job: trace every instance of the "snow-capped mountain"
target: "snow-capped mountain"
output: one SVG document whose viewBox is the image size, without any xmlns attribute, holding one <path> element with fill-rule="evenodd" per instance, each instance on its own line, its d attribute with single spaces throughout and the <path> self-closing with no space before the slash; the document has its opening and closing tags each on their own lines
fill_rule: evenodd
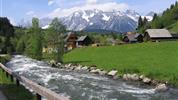
<svg viewBox="0 0 178 100">
<path fill-rule="evenodd" d="M 154 17 L 155 12 L 152 11 L 150 12 L 144 16 L 142 16 L 142 18 L 146 17 L 148 21 L 152 21 L 153 19 L 153 15 Z"/>
<path fill-rule="evenodd" d="M 69 30 L 79 31 L 80 30 L 109 30 L 118 32 L 122 32 L 135 31 L 135 30 L 137 26 L 137 21 L 139 17 L 139 14 L 133 11 L 128 10 L 125 12 L 116 11 L 108 12 L 104 12 L 100 10 L 96 10 L 96 9 L 94 10 L 78 11 L 73 13 L 73 14 L 67 17 L 63 18 L 61 18 L 61 22 L 62 20 L 65 25 L 66 25 Z"/>
<path fill-rule="evenodd" d="M 63 23 L 63 24 L 67 26 L 68 30 L 79 31 L 84 30 L 88 31 L 93 30 L 101 30 L 119 32 L 124 32 L 135 31 L 136 27 L 137 27 L 138 19 L 140 15 L 140 14 L 132 10 L 128 10 L 124 12 L 118 11 L 105 12 L 100 10 L 95 9 L 93 10 L 88 10 L 82 11 L 84 10 L 78 11 L 77 11 L 66 17 L 60 18 L 59 18 Z M 50 23 L 52 19 L 48 18 L 43 18 L 41 19 L 40 20 L 40 26 L 44 29 L 48 28 L 49 24 Z M 152 16 L 146 16 L 146 19 L 147 17 L 149 21 L 152 20 Z M 144 15 L 143 17 L 145 17 Z"/>
</svg>

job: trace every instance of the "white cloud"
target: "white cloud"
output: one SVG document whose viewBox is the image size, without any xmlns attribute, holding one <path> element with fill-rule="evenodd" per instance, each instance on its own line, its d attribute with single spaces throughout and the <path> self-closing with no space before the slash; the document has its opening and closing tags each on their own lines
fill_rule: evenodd
<svg viewBox="0 0 178 100">
<path fill-rule="evenodd" d="M 96 4 L 98 1 L 99 0 L 86 0 L 86 4 Z"/>
<path fill-rule="evenodd" d="M 48 3 L 49 6 L 55 3 L 55 1 L 51 0 L 49 0 Z"/>
<path fill-rule="evenodd" d="M 128 5 L 124 3 L 108 2 L 107 3 L 93 4 L 91 5 L 87 4 L 83 6 L 76 6 L 71 8 L 65 9 L 58 8 L 56 9 L 47 16 L 52 18 L 55 17 L 62 17 L 67 16 L 71 14 L 76 11 L 83 10 L 91 10 L 96 9 L 104 11 L 114 11 L 112 10 L 123 11 L 129 9 L 129 6 Z"/>
<path fill-rule="evenodd" d="M 34 11 L 29 11 L 25 14 L 28 16 L 35 14 L 34 13 Z"/>
<path fill-rule="evenodd" d="M 28 11 L 26 14 L 25 18 L 28 19 L 32 19 L 30 18 L 36 17 L 37 18 L 38 17 L 34 11 Z"/>
<path fill-rule="evenodd" d="M 10 17 L 7 18 L 9 19 L 11 24 L 15 26 L 18 24 L 16 23 L 14 18 Z"/>
</svg>

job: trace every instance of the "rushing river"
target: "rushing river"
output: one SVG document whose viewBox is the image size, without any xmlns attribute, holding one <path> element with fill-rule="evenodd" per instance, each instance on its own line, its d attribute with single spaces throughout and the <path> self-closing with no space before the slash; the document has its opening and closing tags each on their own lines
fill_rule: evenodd
<svg viewBox="0 0 178 100">
<path fill-rule="evenodd" d="M 70 100 L 178 100 L 178 90 L 172 89 L 170 89 L 166 92 L 156 92 L 154 88 L 154 87 L 144 85 L 140 83 L 134 82 L 127 82 L 120 79 L 116 80 L 111 79 L 104 76 L 94 75 L 90 73 L 82 71 L 74 71 L 66 70 L 62 69 L 52 68 L 45 62 L 41 61 L 37 61 L 24 56 L 18 55 L 17 55 L 12 58 L 10 62 L 7 63 L 7 66 L 15 72 L 32 80 L 50 89 L 61 95 L 63 95 L 70 98 Z"/>
</svg>

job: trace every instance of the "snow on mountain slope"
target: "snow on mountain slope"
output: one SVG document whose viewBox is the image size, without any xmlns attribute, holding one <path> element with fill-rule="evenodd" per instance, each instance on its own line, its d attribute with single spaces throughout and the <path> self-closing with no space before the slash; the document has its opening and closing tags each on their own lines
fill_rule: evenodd
<svg viewBox="0 0 178 100">
<path fill-rule="evenodd" d="M 137 21 L 139 17 L 139 14 L 134 11 L 130 11 L 128 10 L 125 12 L 116 11 L 108 12 L 104 12 L 100 10 L 87 10 L 83 11 L 79 11 L 75 12 L 71 15 L 67 17 L 63 18 L 61 18 L 63 22 L 68 28 L 70 30 L 80 31 L 81 30 L 95 30 L 93 29 L 100 30 L 110 30 L 118 32 L 122 32 L 135 31 L 135 30 L 137 26 Z M 77 16 L 75 16 L 76 14 L 77 12 Z"/>
<path fill-rule="evenodd" d="M 82 11 L 82 10 L 74 12 L 74 13 L 66 17 L 60 18 L 59 18 L 62 22 L 63 24 L 67 26 L 68 30 L 78 31 L 85 30 L 105 30 L 109 31 L 122 32 L 135 31 L 137 26 L 139 16 L 141 15 L 133 10 L 128 10 L 124 12 L 118 11 L 105 12 L 100 10 L 95 9 L 93 10 L 86 10 Z M 44 29 L 48 28 L 50 23 L 52 19 L 48 18 L 44 18 L 40 19 L 40 26 Z M 145 17 L 150 21 L 152 20 L 152 16 L 148 15 L 149 16 L 142 16 L 143 18 Z M 151 12 L 150 14 L 152 14 Z M 29 24 L 28 25 L 29 27 Z"/>
<path fill-rule="evenodd" d="M 109 21 L 110 18 L 111 17 L 104 14 L 103 15 L 102 13 L 103 17 L 102 19 L 106 21 Z"/>
</svg>

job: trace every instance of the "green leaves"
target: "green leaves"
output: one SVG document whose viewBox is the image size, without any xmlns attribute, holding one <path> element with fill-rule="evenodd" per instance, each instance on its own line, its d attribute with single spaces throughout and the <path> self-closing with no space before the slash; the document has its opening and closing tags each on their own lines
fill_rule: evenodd
<svg viewBox="0 0 178 100">
<path fill-rule="evenodd" d="M 138 28 L 137 29 L 139 33 L 144 33 L 145 30 L 150 27 L 150 26 L 147 19 L 146 18 L 145 16 L 143 20 L 141 16 L 140 15 L 138 22 Z"/>
<path fill-rule="evenodd" d="M 29 33 L 31 33 L 30 35 L 30 39 L 28 41 L 26 50 L 26 54 L 32 57 L 33 58 L 38 59 L 36 60 L 41 60 L 42 58 L 42 39 L 41 30 L 39 26 L 39 20 L 37 18 L 33 18 L 32 21 L 32 26 L 29 30 Z M 21 50 L 23 48 L 23 43 L 21 43 L 22 48 L 20 46 Z"/>
<path fill-rule="evenodd" d="M 0 17 L 0 32 L 1 40 L 0 44 L 1 48 L 0 48 L 1 50 L 2 48 L 1 53 L 12 53 L 14 50 L 14 48 L 12 44 L 11 40 L 14 36 L 14 29 L 10 22 L 7 18 Z"/>
<path fill-rule="evenodd" d="M 59 18 L 54 18 L 51 23 L 50 26 L 47 31 L 45 38 L 48 44 L 48 46 L 54 47 L 52 48 L 55 50 L 56 50 L 58 51 L 53 53 L 56 53 L 56 57 L 54 59 L 59 62 L 63 62 L 62 57 L 63 59 L 64 49 L 64 34 L 66 31 L 66 26 L 63 25 L 58 19 Z"/>
<path fill-rule="evenodd" d="M 140 16 L 138 23 L 138 32 L 139 32 L 143 33 L 146 29 L 150 28 L 155 29 L 161 29 L 169 26 L 177 22 L 178 20 L 178 2 L 174 3 L 176 4 L 171 5 L 171 7 L 165 10 L 161 16 L 159 16 L 156 14 L 154 14 L 153 19 L 151 22 L 146 21 L 146 19 L 142 20 L 142 19 Z"/>
</svg>

